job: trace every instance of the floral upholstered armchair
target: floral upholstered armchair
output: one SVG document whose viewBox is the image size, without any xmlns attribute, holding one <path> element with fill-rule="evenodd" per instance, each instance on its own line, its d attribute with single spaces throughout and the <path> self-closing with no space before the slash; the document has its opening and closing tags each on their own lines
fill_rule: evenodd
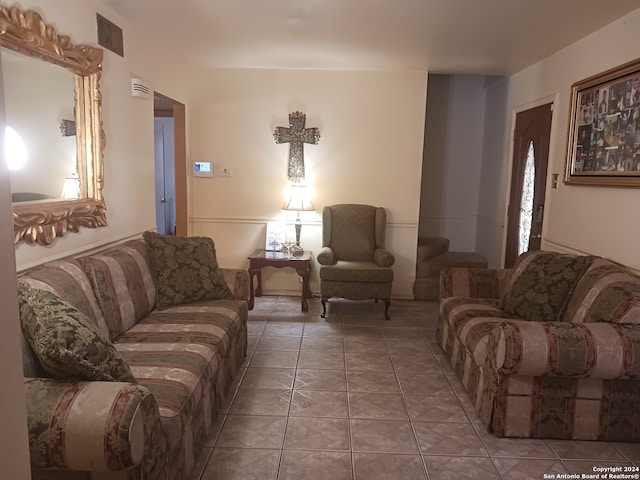
<svg viewBox="0 0 640 480">
<path fill-rule="evenodd" d="M 326 304 L 329 298 L 336 297 L 353 300 L 380 299 L 385 302 L 385 318 L 389 319 L 388 311 L 390 306 L 393 276 L 392 266 L 395 262 L 395 257 L 385 249 L 386 212 L 384 208 L 357 204 L 340 204 L 323 207 L 323 233 L 322 248 L 317 258 L 320 265 L 321 302 L 323 307 L 322 318 L 326 317 Z"/>
</svg>

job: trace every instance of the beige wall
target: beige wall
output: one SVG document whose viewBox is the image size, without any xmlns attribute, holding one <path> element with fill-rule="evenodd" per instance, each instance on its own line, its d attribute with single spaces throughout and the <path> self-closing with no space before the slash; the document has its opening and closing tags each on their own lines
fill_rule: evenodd
<svg viewBox="0 0 640 480">
<path fill-rule="evenodd" d="M 21 333 L 18 319 L 17 294 L 15 276 L 15 259 L 13 253 L 13 236 L 11 218 L 11 198 L 9 184 L 9 174 L 4 155 L 4 136 L 0 136 L 0 147 L 0 299 L 4 311 L 0 323 L 0 356 L 2 391 L 0 396 L 0 463 L 2 470 L 0 477 L 21 480 L 30 478 L 29 456 L 21 354 Z M 0 64 L 0 132 L 5 130 L 5 107 L 2 71 L 2 65 Z"/>
<path fill-rule="evenodd" d="M 216 242 L 221 263 L 238 267 L 248 267 L 246 256 L 255 248 L 264 247 L 265 226 L 268 221 L 280 219 L 290 222 L 288 237 L 294 239 L 293 215 L 280 211 L 284 200 L 288 146 L 276 144 L 273 137 L 274 127 L 288 125 L 288 114 L 297 110 L 307 114 L 307 127 L 319 127 L 321 134 L 319 145 L 305 145 L 307 183 L 315 190 L 314 203 L 317 211 L 303 214 L 302 242 L 304 247 L 317 253 L 321 245 L 321 212 L 324 205 L 339 203 L 363 203 L 386 207 L 388 214 L 387 247 L 396 254 L 394 297 L 411 298 L 415 266 L 426 89 L 426 72 L 386 72 L 233 70 L 217 70 L 190 80 L 193 87 L 189 101 L 191 159 L 213 161 L 215 168 L 226 167 L 231 169 L 232 177 L 190 178 L 190 231 L 194 234 L 212 236 Z M 300 288 L 295 273 L 266 270 L 264 292 L 297 292 Z M 318 283 L 314 277 L 311 290 L 318 292 Z"/>
<path fill-rule="evenodd" d="M 564 167 L 571 84 L 638 57 L 637 42 L 633 41 L 640 26 L 640 9 L 630 14 L 542 61 L 512 76 L 510 104 L 512 112 L 555 99 L 549 160 L 549 178 L 554 172 L 563 177 Z M 548 181 L 547 200 L 543 231 L 543 248 L 601 255 L 630 266 L 636 269 L 640 268 L 640 257 L 638 253 L 638 240 L 640 236 L 640 226 L 638 208 L 640 201 L 640 189 L 604 188 L 559 185 L 559 189 L 551 189 Z"/>
<path fill-rule="evenodd" d="M 308 125 L 321 128 L 321 143 L 305 148 L 308 178 L 315 191 L 316 214 L 304 214 L 303 242 L 306 248 L 318 252 L 321 241 L 320 211 L 325 204 L 344 202 L 368 203 L 387 207 L 389 215 L 388 246 L 397 256 L 394 297 L 411 297 L 417 232 L 426 86 L 426 72 L 402 72 L 398 73 L 305 71 L 227 70 L 191 73 L 174 58 L 170 69 L 148 39 L 141 37 L 114 13 L 82 0 L 21 1 L 22 8 L 37 8 L 47 20 L 78 43 L 96 44 L 95 10 L 124 28 L 125 58 L 106 50 L 102 80 L 104 126 L 107 140 L 105 152 L 105 187 L 108 227 L 97 229 L 81 229 L 81 233 L 68 235 L 47 248 L 19 244 L 15 252 L 19 269 L 132 236 L 154 226 L 153 139 L 152 102 L 130 97 L 129 91 L 130 76 L 138 76 L 149 82 L 154 90 L 187 104 L 187 155 L 189 163 L 200 158 L 232 169 L 232 178 L 189 178 L 190 234 L 210 235 L 216 240 L 222 265 L 247 266 L 246 257 L 252 249 L 263 246 L 266 222 L 280 217 L 286 178 L 287 145 L 276 145 L 271 134 L 275 126 L 287 124 L 289 113 L 299 109 L 307 114 Z M 268 281 L 269 271 L 265 277 L 265 291 L 299 291 L 298 281 L 292 273 L 278 272 L 283 281 Z"/>
<path fill-rule="evenodd" d="M 263 242 L 265 221 L 280 217 L 278 192 L 284 188 L 287 146 L 274 144 L 270 131 L 277 125 L 285 125 L 288 113 L 297 109 L 307 113 L 309 125 L 320 127 L 323 135 L 319 145 L 306 147 L 310 179 L 316 191 L 317 212 L 327 203 L 358 201 L 384 205 L 390 209 L 389 246 L 399 253 L 397 295 L 405 296 L 411 282 L 420 175 L 420 143 L 426 81 L 424 72 L 406 73 L 283 71 L 218 71 L 194 74 L 175 65 L 179 58 L 172 58 L 172 69 L 157 55 L 152 43 L 115 15 L 92 2 L 80 0 L 24 0 L 18 5 L 39 10 L 47 20 L 78 43 L 96 44 L 95 14 L 97 10 L 123 27 L 125 38 L 125 59 L 106 50 L 102 80 L 103 106 L 107 144 L 105 151 L 105 197 L 107 201 L 109 226 L 101 229 L 82 229 L 80 234 L 70 234 L 47 247 L 22 245 L 16 248 L 16 261 L 19 269 L 133 235 L 154 226 L 152 101 L 133 98 L 129 95 L 129 78 L 136 75 L 148 81 L 155 90 L 187 104 L 188 124 L 198 122 L 188 133 L 188 160 L 203 158 L 236 170 L 230 179 L 189 179 L 193 187 L 190 196 L 190 223 L 193 233 L 212 234 L 220 244 L 223 259 L 240 266 L 247 251 Z M 554 98 L 555 102 L 549 173 L 563 173 L 570 84 L 637 57 L 633 42 L 628 42 L 640 24 L 640 11 L 635 12 L 511 77 L 510 112 L 514 112 Z M 640 267 L 635 251 L 636 190 L 561 186 L 558 190 L 549 190 L 544 228 L 544 247 L 602 254 L 635 267 Z M 306 215 L 303 236 L 309 249 L 317 250 L 320 240 L 319 216 Z M 242 197 L 236 207 L 227 200 L 235 195 Z M 235 245 L 235 254 L 228 254 L 228 246 Z M 507 168 L 501 182 L 508 184 Z"/>
<path fill-rule="evenodd" d="M 150 39 L 138 35 L 135 29 L 125 23 L 115 14 L 89 0 L 23 0 L 17 4 L 24 9 L 36 9 L 46 21 L 56 26 L 59 33 L 69 35 L 73 42 L 97 45 L 96 11 L 123 28 L 125 58 L 105 49 L 101 82 L 104 128 L 106 137 L 105 158 L 105 181 L 104 196 L 106 201 L 108 226 L 97 229 L 81 228 L 80 233 L 69 234 L 47 247 L 20 244 L 16 249 L 16 262 L 19 270 L 47 261 L 136 235 L 147 229 L 155 228 L 153 134 L 153 100 L 130 97 L 130 77 L 139 77 L 147 81 L 153 89 L 184 103 L 189 75 L 187 69 L 179 64 L 179 58 L 173 58 L 171 68 L 167 67 L 166 58 L 157 55 L 157 50 Z"/>
</svg>

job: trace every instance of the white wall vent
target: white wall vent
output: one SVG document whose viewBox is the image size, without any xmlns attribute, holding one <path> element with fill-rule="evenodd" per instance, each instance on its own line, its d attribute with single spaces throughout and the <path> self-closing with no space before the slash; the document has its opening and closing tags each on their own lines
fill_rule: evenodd
<svg viewBox="0 0 640 480">
<path fill-rule="evenodd" d="M 134 97 L 146 98 L 150 98 L 151 94 L 151 88 L 146 82 L 141 79 L 137 78 L 131 78 L 131 95 Z"/>
</svg>

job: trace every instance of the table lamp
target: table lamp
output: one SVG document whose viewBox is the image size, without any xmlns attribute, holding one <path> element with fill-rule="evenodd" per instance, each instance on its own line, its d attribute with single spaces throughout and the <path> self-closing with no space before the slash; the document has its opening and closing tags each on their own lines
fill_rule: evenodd
<svg viewBox="0 0 640 480">
<path fill-rule="evenodd" d="M 61 195 L 61 198 L 68 200 L 74 200 L 79 198 L 80 182 L 78 175 L 74 172 L 73 174 L 65 178 Z"/>
<path fill-rule="evenodd" d="M 314 209 L 312 202 L 309 198 L 309 194 L 306 185 L 292 184 L 290 187 L 289 197 L 282 209 L 289 211 L 297 211 L 296 224 L 295 222 L 296 236 L 296 243 L 294 248 L 293 246 L 293 253 L 298 255 L 303 253 L 303 249 L 300 245 L 301 225 L 300 211 L 313 211 Z"/>
</svg>

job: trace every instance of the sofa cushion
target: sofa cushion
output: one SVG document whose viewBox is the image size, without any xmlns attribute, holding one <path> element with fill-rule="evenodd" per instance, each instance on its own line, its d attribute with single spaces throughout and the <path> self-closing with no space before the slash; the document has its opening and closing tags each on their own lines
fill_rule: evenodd
<svg viewBox="0 0 640 480">
<path fill-rule="evenodd" d="M 24 336 L 38 358 L 45 371 L 53 377 L 75 379 L 136 382 L 128 366 L 105 334 L 95 327 L 85 315 L 73 306 L 57 297 L 50 292 L 33 288 L 28 283 L 21 281 L 18 286 L 21 324 Z"/>
<path fill-rule="evenodd" d="M 49 262 L 21 274 L 19 278 L 27 282 L 34 288 L 51 292 L 74 306 L 89 318 L 104 333 L 108 334 L 109 330 L 93 290 L 90 280 L 84 271 L 80 262 L 70 258 Z"/>
<path fill-rule="evenodd" d="M 565 319 L 574 322 L 605 322 L 625 324 L 640 324 L 640 278 L 627 272 L 621 267 L 606 259 L 598 258 L 590 267 L 580 279 L 568 304 Z"/>
<path fill-rule="evenodd" d="M 595 257 L 570 255 L 553 252 L 529 252 L 522 257 L 514 268 L 511 286 L 503 295 L 500 300 L 500 307 L 506 312 L 523 319 L 537 321 L 555 321 L 563 318 L 566 307 L 574 287 L 582 275 L 592 262 Z"/>
<path fill-rule="evenodd" d="M 189 471 L 190 465 L 191 449 L 199 449 L 209 436 L 211 425 L 222 406 L 233 380 L 245 357 L 247 345 L 246 325 L 248 313 L 246 302 L 230 300 L 210 300 L 156 310 L 117 339 L 114 344 L 126 360 L 139 383 L 151 390 L 159 404 L 162 423 L 170 443 L 172 454 L 170 460 L 169 478 L 181 478 L 180 475 L 170 475 L 175 471 Z"/>
<path fill-rule="evenodd" d="M 117 343 L 116 347 L 129 365 L 139 384 L 148 388 L 156 399 L 169 441 L 172 447 L 183 437 L 186 426 L 199 408 L 206 408 L 202 403 L 202 398 L 214 396 L 214 382 L 218 367 L 216 359 L 217 346 L 183 341 L 173 343 L 151 343 Z"/>
<path fill-rule="evenodd" d="M 166 343 L 185 342 L 218 345 L 223 353 L 227 350 L 234 336 L 240 335 L 248 315 L 246 303 L 230 300 L 218 300 L 197 302 L 186 305 L 175 306 L 153 312 L 148 316 L 122 335 L 115 341 L 116 345 L 124 343 Z"/>
<path fill-rule="evenodd" d="M 322 265 L 320 268 L 320 276 L 321 280 L 348 282 L 381 283 L 387 283 L 393 281 L 393 270 L 387 267 L 381 267 L 370 261 L 338 261 L 333 265 Z"/>
<path fill-rule="evenodd" d="M 238 342 L 244 343 L 246 348 L 247 303 L 228 300 L 215 300 L 176 306 L 154 312 L 116 340 L 115 346 L 126 360 L 139 383 L 149 388 L 157 399 L 165 428 L 170 438 L 179 438 L 193 416 L 199 414 L 200 409 L 212 408 L 213 404 L 218 404 L 232 380 L 235 369 L 230 370 L 229 362 L 239 364 L 242 360 L 237 355 Z"/>
<path fill-rule="evenodd" d="M 144 239 L 136 239 L 119 246 L 80 259 L 82 266 L 90 280 L 96 294 L 97 299 L 109 330 L 109 335 L 112 340 L 129 329 L 153 310 L 156 302 L 156 292 L 147 250 Z"/>
<path fill-rule="evenodd" d="M 144 237 L 148 250 L 157 293 L 157 303 L 160 308 L 203 300 L 224 299 L 234 298 L 218 266 L 214 241 L 208 237 L 180 237 L 168 235 L 162 235 L 152 232 L 145 232 Z"/>
</svg>

